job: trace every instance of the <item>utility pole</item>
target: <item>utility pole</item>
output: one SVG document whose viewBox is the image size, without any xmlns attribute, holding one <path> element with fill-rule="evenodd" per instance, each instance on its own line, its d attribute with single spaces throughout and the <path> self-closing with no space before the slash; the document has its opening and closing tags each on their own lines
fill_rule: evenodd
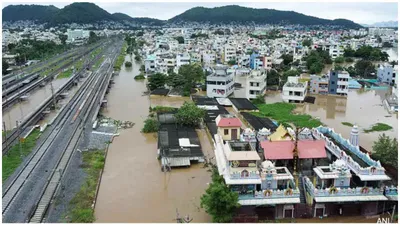
<svg viewBox="0 0 400 225">
<path fill-rule="evenodd" d="M 22 152 L 21 139 L 21 135 L 20 124 L 18 120 L 16 122 L 18 132 L 19 146 L 19 150 L 20 156 L 22 159 Z"/>
<path fill-rule="evenodd" d="M 3 124 L 4 136 L 5 144 L 5 148 L 6 150 L 8 146 L 7 145 L 7 134 L 6 125 L 4 121 L 3 120 Z"/>
<path fill-rule="evenodd" d="M 54 109 L 56 109 L 56 102 L 54 94 L 54 90 L 53 85 L 51 80 L 50 85 L 52 98 Z"/>
<path fill-rule="evenodd" d="M 393 223 L 395 210 L 396 209 L 396 205 L 394 205 L 391 217 L 391 223 Z"/>
</svg>

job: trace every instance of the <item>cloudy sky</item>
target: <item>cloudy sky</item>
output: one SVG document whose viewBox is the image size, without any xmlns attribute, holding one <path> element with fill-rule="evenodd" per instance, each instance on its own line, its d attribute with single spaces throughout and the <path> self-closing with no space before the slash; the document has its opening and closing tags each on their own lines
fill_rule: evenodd
<svg viewBox="0 0 400 225">
<path fill-rule="evenodd" d="M 148 17 L 160 19 L 169 19 L 195 6 L 212 7 L 222 6 L 232 4 L 255 8 L 267 8 L 272 9 L 294 11 L 308 15 L 314 16 L 327 19 L 345 18 L 363 24 L 372 24 L 376 22 L 389 21 L 398 21 L 398 4 L 394 2 L 384 2 L 380 3 L 374 2 L 317 2 L 319 3 L 303 2 L 253 2 L 239 3 L 241 2 L 227 3 L 220 3 L 202 2 L 198 3 L 192 2 L 177 2 L 173 3 L 161 2 L 146 3 L 142 2 L 112 2 L 96 2 L 97 5 L 111 13 L 119 12 L 124 13 L 133 17 Z M 3 2 L 2 7 L 12 4 L 31 4 L 52 5 L 61 8 L 69 4 L 64 2 L 32 2 Z"/>
</svg>

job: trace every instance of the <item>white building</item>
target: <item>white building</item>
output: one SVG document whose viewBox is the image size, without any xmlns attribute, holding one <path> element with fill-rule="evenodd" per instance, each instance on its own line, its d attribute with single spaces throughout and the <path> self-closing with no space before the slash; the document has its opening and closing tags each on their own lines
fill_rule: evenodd
<svg viewBox="0 0 400 225">
<path fill-rule="evenodd" d="M 207 96 L 210 97 L 226 98 L 234 92 L 234 74 L 226 71 L 228 70 L 224 67 L 219 67 L 214 70 L 212 74 L 207 76 Z"/>
<path fill-rule="evenodd" d="M 265 70 L 252 70 L 248 76 L 246 78 L 246 97 L 249 99 L 254 99 L 259 95 L 264 95 L 265 93 L 266 88 L 267 84 L 266 82 L 267 74 Z"/>
<path fill-rule="evenodd" d="M 226 63 L 231 60 L 235 60 L 236 58 L 236 52 L 235 48 L 230 45 L 225 45 L 224 48 L 224 62 Z"/>
<path fill-rule="evenodd" d="M 178 68 L 183 65 L 186 65 L 190 64 L 190 60 L 191 58 L 189 54 L 188 53 L 184 53 L 182 54 L 177 54 L 176 57 L 176 64 L 177 68 Z"/>
<path fill-rule="evenodd" d="M 283 87 L 282 96 L 283 101 L 286 102 L 292 102 L 299 103 L 303 102 L 306 96 L 307 92 L 307 86 L 308 86 L 307 82 L 303 82 L 299 81 L 299 77 L 288 77 L 288 80 Z"/>
<path fill-rule="evenodd" d="M 145 71 L 146 73 L 150 72 L 154 72 L 156 69 L 156 56 L 154 55 L 148 55 L 146 59 L 144 61 L 145 67 Z"/>
<path fill-rule="evenodd" d="M 346 71 L 339 71 L 338 73 L 337 88 L 336 93 L 339 95 L 343 95 L 347 96 L 349 88 L 348 89 L 350 76 L 349 73 Z"/>
<path fill-rule="evenodd" d="M 343 55 L 344 54 L 344 50 L 343 47 L 337 44 L 332 44 L 334 45 L 331 45 L 329 49 L 329 54 L 331 58 L 332 56 L 332 59 L 334 59 L 338 57 Z"/>
</svg>

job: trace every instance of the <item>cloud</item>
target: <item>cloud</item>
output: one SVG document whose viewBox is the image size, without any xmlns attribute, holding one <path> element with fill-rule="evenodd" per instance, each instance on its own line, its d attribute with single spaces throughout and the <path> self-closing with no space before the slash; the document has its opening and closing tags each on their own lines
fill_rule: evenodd
<svg viewBox="0 0 400 225">
<path fill-rule="evenodd" d="M 339 2 L 335 3 L 329 2 L 283 2 L 279 3 L 275 2 L 257 2 L 243 3 L 235 2 L 234 4 L 254 8 L 265 8 L 290 11 L 294 11 L 308 15 L 328 19 L 333 19 L 342 18 L 352 20 L 358 23 L 372 24 L 372 23 L 384 21 L 397 20 L 398 4 L 394 2 Z M 202 3 L 188 2 L 171 3 L 161 2 L 148 3 L 138 2 L 133 3 L 127 2 L 120 3 L 100 2 L 96 2 L 97 5 L 111 13 L 119 12 L 124 13 L 133 17 L 148 17 L 166 20 L 171 18 L 193 7 L 199 6 L 208 7 L 215 7 L 227 5 L 229 3 L 218 3 L 200 2 Z M 50 3 L 30 2 L 27 4 L 39 4 L 48 5 L 52 4 L 60 8 L 70 3 L 58 2 Z M 3 7 L 12 4 L 10 3 L 3 3 Z M 25 3 L 11 3 L 13 4 L 23 4 Z"/>
</svg>

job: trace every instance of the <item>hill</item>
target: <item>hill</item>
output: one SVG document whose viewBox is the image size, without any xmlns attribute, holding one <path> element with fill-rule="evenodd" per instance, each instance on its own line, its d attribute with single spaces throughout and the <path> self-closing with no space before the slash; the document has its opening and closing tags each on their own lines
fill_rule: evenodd
<svg viewBox="0 0 400 225">
<path fill-rule="evenodd" d="M 92 23 L 105 20 L 112 21 L 116 19 L 109 13 L 93 3 L 73 3 L 66 6 L 60 10 L 56 12 L 53 16 L 48 22 L 53 24 L 76 23 Z"/>
<path fill-rule="evenodd" d="M 133 20 L 133 18 L 125 14 L 121 13 L 113 13 L 112 16 L 115 20 L 125 21 L 129 21 Z"/>
<path fill-rule="evenodd" d="M 30 20 L 44 22 L 49 20 L 56 12 L 60 10 L 56 7 L 52 5 L 51 6 L 33 5 L 10 5 L 2 9 L 2 17 L 3 21 L 11 21 L 26 20 Z"/>
<path fill-rule="evenodd" d="M 309 16 L 292 11 L 284 11 L 269 9 L 258 9 L 243 7 L 235 5 L 228 6 L 218 7 L 213 8 L 197 7 L 188 10 L 181 14 L 170 19 L 169 22 L 208 22 L 212 24 L 226 24 L 234 22 L 244 24 L 251 22 L 258 24 L 289 24 L 312 25 L 333 25 L 342 26 L 348 28 L 359 28 L 363 27 L 349 20 L 342 19 L 330 20 Z"/>
</svg>

